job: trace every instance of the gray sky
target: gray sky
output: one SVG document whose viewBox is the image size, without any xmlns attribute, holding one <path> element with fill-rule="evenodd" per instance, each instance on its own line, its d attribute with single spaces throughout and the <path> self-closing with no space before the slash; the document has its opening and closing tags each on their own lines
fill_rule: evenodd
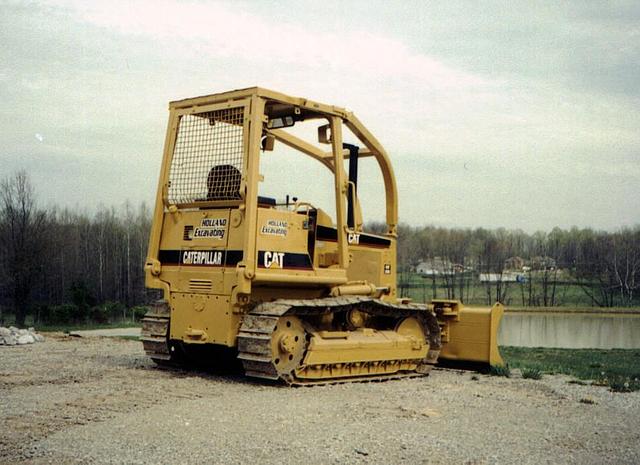
<svg viewBox="0 0 640 465">
<path fill-rule="evenodd" d="M 344 2 L 144 2 L 5 2 L 0 8 L 0 123 L 1 129 L 0 178 L 22 167 L 30 172 L 41 202 L 85 208 L 154 199 L 163 145 L 168 101 L 256 85 L 349 108 L 368 126 L 392 156 L 399 186 L 401 220 L 414 225 L 522 228 L 527 231 L 575 226 L 611 230 L 640 223 L 640 8 L 638 2 Z M 323 204 L 328 203 L 328 180 L 320 164 L 305 160 L 295 174 L 308 173 L 316 181 L 290 179 L 291 194 Z M 366 219 L 383 219 L 383 198 L 375 169 L 364 166 L 360 189 Z M 270 154 L 263 191 L 276 190 L 294 158 Z"/>
</svg>

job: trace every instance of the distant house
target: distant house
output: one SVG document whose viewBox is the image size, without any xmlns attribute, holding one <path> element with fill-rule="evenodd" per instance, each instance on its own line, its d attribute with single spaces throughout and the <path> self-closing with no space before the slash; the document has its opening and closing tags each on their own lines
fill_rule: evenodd
<svg viewBox="0 0 640 465">
<path fill-rule="evenodd" d="M 426 277 L 439 276 L 448 276 L 467 271 L 463 265 L 454 263 L 447 259 L 440 257 L 434 257 L 421 261 L 416 267 L 416 272 L 421 275 Z"/>
<path fill-rule="evenodd" d="M 505 260 L 504 265 L 504 270 L 516 270 L 521 271 L 525 265 L 525 261 L 522 257 L 516 256 L 509 258 Z"/>
</svg>

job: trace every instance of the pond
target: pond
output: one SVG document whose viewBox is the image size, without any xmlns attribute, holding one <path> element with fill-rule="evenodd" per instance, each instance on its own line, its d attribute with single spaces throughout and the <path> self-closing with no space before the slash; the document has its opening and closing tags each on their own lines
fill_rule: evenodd
<svg viewBox="0 0 640 465">
<path fill-rule="evenodd" d="M 635 349 L 640 348 L 640 313 L 584 313 L 555 311 L 551 312 L 512 312 L 506 311 L 503 317 L 498 337 L 499 345 L 530 347 L 610 349 L 614 348 Z"/>
</svg>

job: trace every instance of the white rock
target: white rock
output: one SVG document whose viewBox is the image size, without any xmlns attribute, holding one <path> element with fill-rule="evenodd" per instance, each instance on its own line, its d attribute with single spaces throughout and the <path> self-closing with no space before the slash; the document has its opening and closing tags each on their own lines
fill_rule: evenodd
<svg viewBox="0 0 640 465">
<path fill-rule="evenodd" d="M 35 338 L 32 335 L 28 334 L 22 334 L 24 335 L 19 335 L 17 338 L 17 344 L 21 345 L 24 344 L 31 344 L 35 342 Z"/>
<path fill-rule="evenodd" d="M 19 329 L 13 326 L 8 328 L 4 327 L 0 327 L 0 345 L 13 345 L 20 344 L 18 345 L 31 344 L 37 342 L 44 342 L 44 337 L 36 333 L 34 328 L 24 329 Z"/>
</svg>

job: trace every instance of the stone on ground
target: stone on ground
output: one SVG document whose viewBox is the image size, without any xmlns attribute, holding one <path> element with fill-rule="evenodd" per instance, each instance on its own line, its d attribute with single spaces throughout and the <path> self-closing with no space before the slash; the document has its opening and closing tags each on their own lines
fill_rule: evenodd
<svg viewBox="0 0 640 465">
<path fill-rule="evenodd" d="M 45 337 L 35 332 L 35 329 L 31 327 L 27 329 L 19 329 L 13 326 L 8 328 L 4 327 L 0 327 L 0 345 L 6 345 L 8 346 L 32 344 L 36 342 L 43 342 Z"/>
</svg>

